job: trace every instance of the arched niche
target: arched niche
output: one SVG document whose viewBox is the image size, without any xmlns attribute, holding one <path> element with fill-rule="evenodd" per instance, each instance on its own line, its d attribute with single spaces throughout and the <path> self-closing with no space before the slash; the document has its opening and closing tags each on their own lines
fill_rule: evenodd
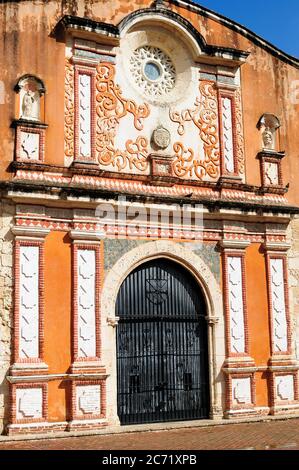
<svg viewBox="0 0 299 470">
<path fill-rule="evenodd" d="M 21 77 L 18 81 L 16 85 L 15 90 L 18 94 L 17 113 L 17 118 L 26 120 L 31 121 L 39 121 L 43 120 L 43 112 L 44 106 L 43 99 L 45 92 L 45 88 L 44 83 L 40 79 L 33 75 L 28 75 L 28 74 Z"/>
</svg>

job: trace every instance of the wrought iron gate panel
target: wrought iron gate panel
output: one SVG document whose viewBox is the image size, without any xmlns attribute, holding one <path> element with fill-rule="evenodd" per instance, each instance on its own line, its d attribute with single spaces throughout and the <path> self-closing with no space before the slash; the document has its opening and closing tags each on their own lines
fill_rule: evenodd
<svg viewBox="0 0 299 470">
<path fill-rule="evenodd" d="M 175 263 L 165 259 L 159 259 L 142 265 L 132 272 L 123 283 L 120 289 L 116 306 L 116 313 L 120 318 L 117 330 L 118 415 L 122 424 L 207 418 L 209 413 L 208 354 L 205 302 L 199 287 L 191 274 Z"/>
</svg>

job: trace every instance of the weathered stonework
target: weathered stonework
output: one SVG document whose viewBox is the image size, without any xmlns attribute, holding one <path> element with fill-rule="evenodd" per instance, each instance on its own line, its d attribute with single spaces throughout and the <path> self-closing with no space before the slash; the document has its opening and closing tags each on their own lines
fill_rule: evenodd
<svg viewBox="0 0 299 470">
<path fill-rule="evenodd" d="M 107 272 L 121 257 L 132 249 L 148 241 L 144 240 L 115 239 L 114 239 L 104 240 L 104 260 L 105 272 Z M 203 259 L 210 269 L 218 282 L 220 282 L 220 257 L 217 251 L 215 243 L 204 244 L 196 242 L 184 242 L 178 243 L 183 247 L 187 248 Z"/>
<path fill-rule="evenodd" d="M 10 230 L 15 210 L 14 205 L 4 200 L 0 202 L 0 434 L 2 433 L 7 419 L 8 405 L 7 407 L 8 397 L 8 384 L 5 377 L 9 367 L 11 359 L 11 339 L 12 317 L 12 298 L 13 276 L 12 272 L 13 262 L 13 236 Z"/>
</svg>

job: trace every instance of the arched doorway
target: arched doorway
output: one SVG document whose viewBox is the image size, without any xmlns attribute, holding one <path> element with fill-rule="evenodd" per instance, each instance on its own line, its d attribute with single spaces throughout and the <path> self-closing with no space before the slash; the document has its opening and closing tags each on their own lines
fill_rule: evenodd
<svg viewBox="0 0 299 470">
<path fill-rule="evenodd" d="M 117 330 L 117 388 L 118 416 L 122 424 L 201 419 L 209 417 L 209 388 L 208 349 L 205 301 L 200 287 L 193 276 L 179 264 L 165 258 L 160 258 L 142 264 L 129 274 L 120 287 L 116 304 L 116 315 L 120 318 Z"/>
</svg>

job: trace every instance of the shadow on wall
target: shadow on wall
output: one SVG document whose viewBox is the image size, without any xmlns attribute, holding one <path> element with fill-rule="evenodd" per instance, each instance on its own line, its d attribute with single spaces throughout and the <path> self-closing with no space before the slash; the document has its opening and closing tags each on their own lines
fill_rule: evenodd
<svg viewBox="0 0 299 470">
<path fill-rule="evenodd" d="M 6 375 L 5 373 L 3 380 L 0 384 L 0 404 L 1 402 L 4 409 L 3 423 L 3 427 L 0 420 L 0 434 L 5 434 L 6 427 L 9 421 L 9 385 L 7 380 L 6 379 Z"/>
</svg>

